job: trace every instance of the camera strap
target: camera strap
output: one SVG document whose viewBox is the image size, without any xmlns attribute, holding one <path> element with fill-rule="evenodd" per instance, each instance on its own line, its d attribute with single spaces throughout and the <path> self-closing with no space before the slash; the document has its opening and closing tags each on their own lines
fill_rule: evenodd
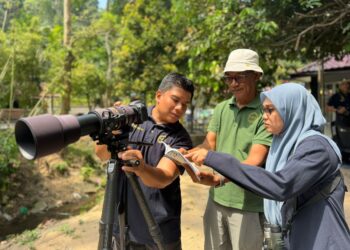
<svg viewBox="0 0 350 250">
<path fill-rule="evenodd" d="M 297 198 L 294 198 L 293 204 L 294 208 L 294 211 L 291 216 L 288 220 L 286 224 L 282 229 L 282 236 L 284 239 L 291 229 L 293 220 L 298 213 L 299 212 L 306 207 L 315 203 L 323 199 L 326 200 L 333 192 L 340 183 L 343 178 L 343 176 L 339 169 L 336 174 L 332 176 L 332 180 L 328 181 L 322 185 L 319 186 L 312 190 L 310 196 L 311 198 L 306 201 L 306 202 L 299 206 L 298 205 Z M 347 192 L 347 189 L 345 185 L 345 189 Z"/>
</svg>

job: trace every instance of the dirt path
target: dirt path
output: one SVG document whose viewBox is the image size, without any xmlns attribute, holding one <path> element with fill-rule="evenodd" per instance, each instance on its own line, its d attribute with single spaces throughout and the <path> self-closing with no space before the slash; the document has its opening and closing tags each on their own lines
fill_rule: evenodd
<svg viewBox="0 0 350 250">
<path fill-rule="evenodd" d="M 36 237 L 32 235 L 18 237 L 6 242 L 4 241 L 0 243 L 0 250 L 8 249 L 19 250 L 29 249 L 44 250 L 52 249 L 57 250 L 96 250 L 97 248 L 99 233 L 98 234 L 99 221 L 102 209 L 102 202 L 84 214 L 59 221 L 52 220 L 40 225 L 36 231 L 40 238 L 33 240 Z M 203 236 L 202 229 L 202 217 L 207 199 L 208 187 L 201 185 L 193 184 L 188 175 L 181 178 L 181 184 L 183 197 L 182 230 L 183 249 L 188 250 L 201 249 Z M 27 244 L 21 245 L 21 241 L 27 241 Z"/>
<path fill-rule="evenodd" d="M 101 214 L 102 205 L 100 204 L 84 214 L 59 221 L 49 221 L 42 225 L 36 230 L 41 237 L 36 240 L 30 241 L 30 236 L 26 245 L 20 245 L 21 238 L 17 237 L 9 241 L 0 243 L 0 250 L 10 249 L 15 250 L 29 249 L 44 250 L 52 249 L 55 250 L 93 250 L 97 249 L 98 237 L 98 224 Z M 182 226 L 182 241 L 184 250 L 192 250 L 203 249 L 203 242 L 202 219 L 207 198 L 208 192 L 208 187 L 201 185 L 193 184 L 188 176 L 181 177 L 181 183 L 183 199 Z M 346 220 L 350 223 L 350 194 L 347 192 L 345 202 Z M 343 171 L 346 179 L 347 184 L 350 188 L 350 168 Z"/>
</svg>

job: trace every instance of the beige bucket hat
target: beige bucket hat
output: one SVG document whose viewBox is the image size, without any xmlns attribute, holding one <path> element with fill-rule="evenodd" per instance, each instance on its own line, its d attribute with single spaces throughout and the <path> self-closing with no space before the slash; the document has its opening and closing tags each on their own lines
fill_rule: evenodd
<svg viewBox="0 0 350 250">
<path fill-rule="evenodd" d="M 249 71 L 253 71 L 258 72 L 263 74 L 263 70 L 262 69 L 259 65 L 259 58 L 258 54 L 254 51 L 249 49 L 236 49 L 231 52 L 226 63 L 224 70 L 224 72 L 236 72 Z"/>
</svg>

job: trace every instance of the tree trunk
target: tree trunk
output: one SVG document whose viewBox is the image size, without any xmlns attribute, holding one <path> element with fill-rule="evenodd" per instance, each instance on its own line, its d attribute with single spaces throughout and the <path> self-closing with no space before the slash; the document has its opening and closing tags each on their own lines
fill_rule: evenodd
<svg viewBox="0 0 350 250">
<path fill-rule="evenodd" d="M 86 96 L 88 106 L 88 110 L 91 111 L 92 109 L 91 99 L 89 93 L 87 93 Z"/>
<path fill-rule="evenodd" d="M 109 40 L 109 33 L 108 31 L 105 35 L 105 47 L 107 55 L 107 61 L 108 61 L 106 73 L 106 88 L 103 99 L 103 103 L 104 107 L 107 107 L 111 105 L 114 100 L 111 100 L 111 92 L 113 88 L 112 83 L 112 52 Z"/>
<path fill-rule="evenodd" d="M 65 114 L 69 113 L 70 109 L 70 100 L 72 88 L 71 83 L 71 75 L 72 65 L 74 58 L 71 49 L 71 0 L 64 0 L 64 39 L 63 43 L 66 50 L 66 55 L 64 64 L 63 83 L 63 88 L 61 108 L 61 114 Z"/>
<path fill-rule="evenodd" d="M 8 10 L 6 9 L 4 13 L 4 17 L 2 27 L 2 31 L 5 32 L 5 30 L 7 19 Z"/>
<path fill-rule="evenodd" d="M 113 88 L 112 77 L 112 67 L 113 61 L 112 52 L 110 44 L 110 32 L 108 31 L 105 35 L 105 47 L 107 55 L 107 59 L 108 63 L 106 73 L 106 89 L 102 99 L 103 105 L 105 107 L 112 105 L 115 100 L 111 100 L 111 92 Z M 110 2 L 111 1 L 107 0 L 106 5 L 106 11 L 108 12 L 110 9 Z"/>
</svg>

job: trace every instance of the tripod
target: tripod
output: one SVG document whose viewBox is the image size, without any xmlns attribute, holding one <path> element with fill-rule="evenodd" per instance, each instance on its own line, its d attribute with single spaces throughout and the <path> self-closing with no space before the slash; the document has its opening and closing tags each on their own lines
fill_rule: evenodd
<svg viewBox="0 0 350 250">
<path fill-rule="evenodd" d="M 112 249 L 112 238 L 114 218 L 115 214 L 117 191 L 117 182 L 119 179 L 119 175 L 123 174 L 121 167 L 123 165 L 131 165 L 133 166 L 138 165 L 138 162 L 124 162 L 118 158 L 118 152 L 124 151 L 126 148 L 126 144 L 117 142 L 108 144 L 108 151 L 112 154 L 107 164 L 107 180 L 104 198 L 104 201 L 99 230 L 99 237 L 98 250 L 108 250 Z M 131 186 L 149 229 L 150 235 L 151 235 L 159 250 L 165 250 L 164 245 L 160 229 L 153 217 L 147 204 L 140 186 L 134 174 L 125 173 L 130 182 Z M 120 233 L 120 246 L 122 250 L 126 249 L 125 236 L 121 231 Z"/>
</svg>

